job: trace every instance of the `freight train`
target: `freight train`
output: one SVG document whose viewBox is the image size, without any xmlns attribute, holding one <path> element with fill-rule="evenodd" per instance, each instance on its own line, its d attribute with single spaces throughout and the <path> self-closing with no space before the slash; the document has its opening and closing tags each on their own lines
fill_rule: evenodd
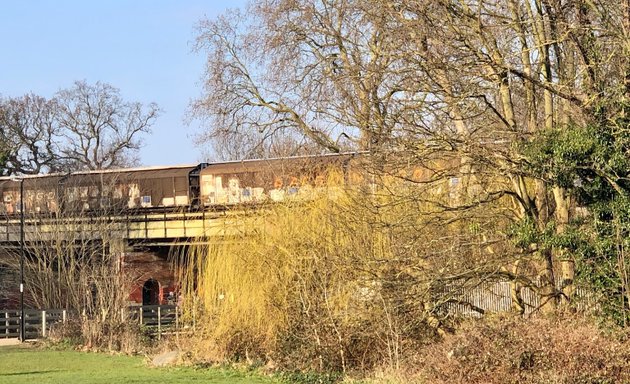
<svg viewBox="0 0 630 384">
<path fill-rule="evenodd" d="M 319 188 L 330 184 L 332 175 L 337 175 L 337 180 L 332 183 L 347 183 L 349 163 L 356 157 L 354 153 L 338 154 L 257 160 L 235 161 L 174 166 L 133 168 L 110 170 L 82 171 L 63 174 L 28 175 L 19 178 L 11 177 L 0 177 L 0 196 L 2 200 L 0 212 L 8 216 L 19 214 L 23 203 L 25 214 L 36 215 L 82 214 L 108 211 L 121 213 L 141 210 L 199 210 L 211 207 L 224 207 L 232 205 L 284 200 L 304 196 Z"/>
</svg>

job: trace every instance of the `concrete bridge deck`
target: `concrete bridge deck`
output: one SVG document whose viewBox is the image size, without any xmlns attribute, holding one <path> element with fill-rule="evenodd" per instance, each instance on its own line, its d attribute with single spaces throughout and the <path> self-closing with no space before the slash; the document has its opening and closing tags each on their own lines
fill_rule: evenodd
<svg viewBox="0 0 630 384">
<path fill-rule="evenodd" d="M 239 235 L 245 232 L 262 219 L 259 207 L 228 207 L 227 209 L 190 211 L 186 210 L 172 211 L 140 210 L 123 214 L 109 215 L 88 214 L 74 217 L 26 216 L 24 222 L 24 235 L 26 243 L 52 241 L 57 239 L 66 241 L 70 240 L 107 239 L 117 238 L 132 242 L 155 243 L 173 242 L 179 239 L 208 238 Z M 19 215 L 0 217 L 0 245 L 7 247 L 19 245 L 21 224 Z"/>
</svg>

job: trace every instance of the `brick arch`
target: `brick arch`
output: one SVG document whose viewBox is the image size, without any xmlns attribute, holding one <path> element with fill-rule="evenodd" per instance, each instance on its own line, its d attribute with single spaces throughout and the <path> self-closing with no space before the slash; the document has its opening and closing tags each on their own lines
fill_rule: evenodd
<svg viewBox="0 0 630 384">
<path fill-rule="evenodd" d="M 150 278 L 143 284 L 142 291 L 142 305 L 156 305 L 160 304 L 160 285 L 159 281 L 152 278 Z"/>
</svg>

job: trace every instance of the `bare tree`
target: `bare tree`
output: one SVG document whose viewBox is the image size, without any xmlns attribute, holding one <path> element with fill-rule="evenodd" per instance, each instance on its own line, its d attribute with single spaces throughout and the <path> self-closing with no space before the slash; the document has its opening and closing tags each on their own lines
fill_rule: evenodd
<svg viewBox="0 0 630 384">
<path fill-rule="evenodd" d="M 411 183 L 440 189 L 449 184 L 456 190 L 451 200 L 410 189 L 396 190 L 384 187 L 383 192 L 397 194 L 400 200 L 432 204 L 438 208 L 430 212 L 436 222 L 489 226 L 481 248 L 487 256 L 498 255 L 507 228 L 500 229 L 484 218 L 483 206 L 503 205 L 496 213 L 523 227 L 533 223 L 532 231 L 539 233 L 510 254 L 502 254 L 504 274 L 514 277 L 516 293 L 521 282 L 541 280 L 540 292 L 546 297 L 544 308 L 552 308 L 560 297 L 570 297 L 575 260 L 560 246 L 541 243 L 549 227 L 561 236 L 571 220 L 575 205 L 566 184 L 559 183 L 553 172 L 541 173 L 531 169 L 538 156 L 524 149 L 549 132 L 568 132 L 573 127 L 591 125 L 624 113 L 620 101 L 627 100 L 628 47 L 627 10 L 613 2 L 518 1 L 480 2 L 466 0 L 385 2 L 348 0 L 339 2 L 287 0 L 253 1 L 246 16 L 237 12 L 200 24 L 197 48 L 208 54 L 204 97 L 193 104 L 193 111 L 208 123 L 209 138 L 222 138 L 241 131 L 260 132 L 259 140 L 272 139 L 275 131 L 286 129 L 298 133 L 328 151 L 340 151 L 339 137 L 349 137 L 352 148 L 370 150 L 376 175 L 401 177 Z M 430 177 L 415 178 L 404 170 L 415 167 L 431 169 Z M 488 270 L 473 269 L 469 273 L 483 276 Z M 566 289 L 555 288 L 560 276 Z"/>
<path fill-rule="evenodd" d="M 62 142 L 59 146 L 59 158 L 73 169 L 101 169 L 132 164 L 137 161 L 134 157 L 141 144 L 139 137 L 142 133 L 147 133 L 151 125 L 157 117 L 159 112 L 157 105 L 153 103 L 145 107 L 137 102 L 126 102 L 121 98 L 119 90 L 110 85 L 98 82 L 94 86 L 82 81 L 77 81 L 72 88 L 59 91 L 55 96 L 58 106 L 57 119 Z"/>
<path fill-rule="evenodd" d="M 50 100 L 33 94 L 0 100 L 0 151 L 4 174 L 34 174 L 48 172 L 87 169 L 101 169 L 131 165 L 137 162 L 137 152 L 141 145 L 141 136 L 149 132 L 151 126 L 159 115 L 159 108 L 153 103 L 145 106 L 138 102 L 128 102 L 123 100 L 118 89 L 110 85 L 98 82 L 92 85 L 80 80 L 73 87 L 61 90 Z"/>
<path fill-rule="evenodd" d="M 204 154 L 206 159 L 225 160 L 232 160 L 255 159 L 287 157 L 306 155 L 314 155 L 323 153 L 323 149 L 306 138 L 297 136 L 289 132 L 274 132 L 274 136 L 272 140 L 265 138 L 263 133 L 247 131 L 241 132 L 234 132 L 226 131 L 219 135 L 213 135 L 210 139 L 206 136 L 201 136 L 197 138 L 197 142 L 203 149 L 209 143 L 212 149 Z"/>
<path fill-rule="evenodd" d="M 333 5 L 326 2 L 313 2 L 279 0 L 252 4 L 248 18 L 237 12 L 212 21 L 204 20 L 199 26 L 197 49 L 208 53 L 208 62 L 204 79 L 206 92 L 203 98 L 193 103 L 192 108 L 195 114 L 209 123 L 210 138 L 236 131 L 258 131 L 262 140 L 272 138 L 275 132 L 287 129 L 304 137 L 330 152 L 369 147 L 388 135 L 394 128 L 397 98 L 405 89 L 398 72 L 397 56 L 388 51 L 392 41 L 391 31 L 385 28 L 381 6 L 376 2 L 349 1 Z"/>
<path fill-rule="evenodd" d="M 3 173 L 8 174 L 22 173 L 27 174 L 35 174 L 56 169 L 57 163 L 55 138 L 58 132 L 55 120 L 56 104 L 54 100 L 49 100 L 33 94 L 29 94 L 21 97 L 4 99 L 0 100 L 0 142 L 4 156 Z"/>
</svg>

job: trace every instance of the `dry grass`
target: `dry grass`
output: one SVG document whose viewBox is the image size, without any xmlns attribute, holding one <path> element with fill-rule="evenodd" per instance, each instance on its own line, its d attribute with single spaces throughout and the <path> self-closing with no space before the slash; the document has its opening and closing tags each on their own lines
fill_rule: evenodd
<svg viewBox="0 0 630 384">
<path fill-rule="evenodd" d="M 419 352 L 416 364 L 420 369 L 413 372 L 413 376 L 420 381 L 431 383 L 566 383 L 630 383 L 630 342 L 625 334 L 605 334 L 592 320 L 576 315 L 561 314 L 552 316 L 527 319 L 505 316 L 466 322 L 456 334 L 447 336 L 442 342 L 428 346 Z"/>
</svg>

